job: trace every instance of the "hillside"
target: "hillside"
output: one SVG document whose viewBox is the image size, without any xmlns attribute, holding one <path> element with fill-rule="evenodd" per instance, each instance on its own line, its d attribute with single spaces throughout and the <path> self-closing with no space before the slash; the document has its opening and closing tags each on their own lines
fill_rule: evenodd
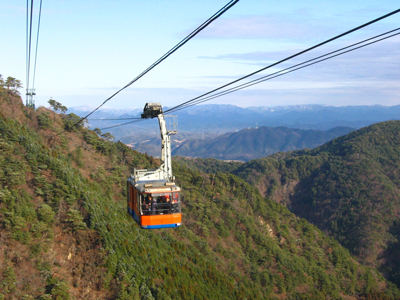
<svg viewBox="0 0 400 300">
<path fill-rule="evenodd" d="M 82 126 L 72 126 L 78 118 L 73 114 L 58 114 L 41 107 L 35 111 L 23 106 L 20 98 L 12 91 L 0 89 L 0 229 L 0 298 L 9 299 L 264 299 L 312 299 L 349 297 L 346 299 L 394 299 L 400 297 L 400 291 L 373 269 L 359 264 L 333 239 L 326 236 L 314 226 L 290 213 L 285 207 L 262 197 L 256 188 L 232 174 L 205 174 L 175 162 L 174 171 L 184 195 L 183 203 L 184 223 L 181 228 L 149 231 L 139 229 L 126 212 L 125 180 L 135 167 L 146 168 L 156 165 L 157 161 L 151 157 L 133 151 L 121 143 L 110 142 Z"/>
<path fill-rule="evenodd" d="M 270 157 L 252 161 L 242 165 L 234 172 L 256 186 L 262 194 L 276 202 L 284 204 L 295 214 L 306 219 L 337 240 L 346 247 L 365 264 L 377 267 L 391 280 L 400 286 L 400 254 L 399 250 L 400 230 L 400 121 L 390 121 L 373 125 L 334 140 L 316 149 L 276 154 Z"/>
<path fill-rule="evenodd" d="M 176 157 L 172 157 L 173 161 L 190 169 L 199 171 L 202 173 L 212 174 L 217 173 L 232 173 L 241 166 L 244 162 L 230 161 L 228 162 L 212 158 L 204 158 L 206 159 L 198 158 L 191 158 L 175 156 Z"/>
<path fill-rule="evenodd" d="M 291 129 L 286 127 L 278 127 L 274 128 L 268 127 L 261 127 L 259 128 L 252 128 L 246 129 L 233 133 L 229 133 L 210 139 L 206 139 L 186 140 L 173 149 L 172 154 L 176 156 L 196 157 L 205 158 L 210 157 L 223 160 L 235 160 L 246 161 L 267 156 L 277 152 L 294 150 L 308 148 L 314 148 L 323 144 L 339 136 L 347 134 L 354 129 L 346 127 L 338 127 L 328 131 L 312 130 Z"/>
</svg>

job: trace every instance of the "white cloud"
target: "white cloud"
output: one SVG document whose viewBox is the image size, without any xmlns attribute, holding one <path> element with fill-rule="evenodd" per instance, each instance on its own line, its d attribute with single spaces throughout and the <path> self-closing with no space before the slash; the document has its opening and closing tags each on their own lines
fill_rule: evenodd
<svg viewBox="0 0 400 300">
<path fill-rule="evenodd" d="M 308 80 L 312 82 L 323 80 L 332 80 L 333 82 L 347 80 L 357 81 L 358 82 L 373 78 L 378 81 L 394 81 L 399 78 L 400 50 L 400 38 L 395 37 L 380 42 L 328 60 L 283 76 L 276 80 L 292 81 L 300 78 Z M 250 64 L 264 67 L 290 56 L 301 50 L 295 51 L 282 51 L 260 52 L 238 53 L 232 53 L 211 57 L 206 57 L 207 59 L 226 60 L 232 61 L 238 63 Z M 342 43 L 319 49 L 313 51 L 295 58 L 275 67 L 274 72 L 279 68 L 286 68 L 330 52 L 352 43 L 356 41 L 352 41 L 345 44 Z M 273 72 L 272 69 L 263 72 L 264 75 Z"/>
</svg>

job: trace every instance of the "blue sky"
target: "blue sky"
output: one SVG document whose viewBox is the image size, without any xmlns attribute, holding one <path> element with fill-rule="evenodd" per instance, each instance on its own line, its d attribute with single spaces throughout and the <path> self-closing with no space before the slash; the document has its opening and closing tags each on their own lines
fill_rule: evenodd
<svg viewBox="0 0 400 300">
<path fill-rule="evenodd" d="M 96 106 L 134 78 L 225 4 L 228 0 L 178 1 L 174 0 L 166 1 L 91 1 L 61 0 L 49 2 L 44 0 L 43 5 L 35 84 L 37 106 L 46 105 L 50 96 L 68 107 L 84 105 Z M 299 51 L 399 8 L 395 1 L 381 0 L 325 1 L 266 1 L 242 0 L 220 18 L 140 80 L 108 102 L 106 107 L 125 108 L 143 107 L 146 102 L 160 102 L 165 106 L 176 105 Z M 210 103 L 231 104 L 243 107 L 307 104 L 348 105 L 400 105 L 400 36 L 390 39 L 329 61 L 255 86 L 214 100 Z M 25 59 L 26 1 L 2 0 L 0 4 L 0 41 L 0 75 L 17 77 L 26 86 Z M 300 62 L 357 41 L 400 27 L 400 13 L 387 19 L 296 59 L 290 63 Z M 35 17 L 40 0 L 34 0 Z"/>
</svg>

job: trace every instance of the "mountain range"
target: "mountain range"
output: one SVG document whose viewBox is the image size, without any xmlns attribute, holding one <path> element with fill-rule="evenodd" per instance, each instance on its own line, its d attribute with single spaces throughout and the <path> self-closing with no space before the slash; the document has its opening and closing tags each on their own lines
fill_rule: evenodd
<svg viewBox="0 0 400 300">
<path fill-rule="evenodd" d="M 338 127 L 349 127 L 357 129 L 379 122 L 400 119 L 400 105 L 394 106 L 344 106 L 340 107 L 320 105 L 300 105 L 273 107 L 249 107 L 245 108 L 229 105 L 206 104 L 190 107 L 173 113 L 178 116 L 179 132 L 206 132 L 222 134 L 228 132 L 235 132 L 242 129 L 259 127 L 263 126 L 274 127 L 284 126 L 290 128 L 320 130 L 326 131 Z M 97 119 L 106 119 L 140 117 L 141 109 L 123 110 L 110 109 L 104 110 L 100 109 L 92 114 L 89 119 L 90 128 L 103 128 L 130 121 L 128 120 L 94 120 Z M 157 120 L 146 120 L 146 121 L 126 125 L 121 127 L 111 128 L 107 130 L 119 140 L 136 132 L 146 132 L 153 131 L 158 132 Z M 84 108 L 71 108 L 67 111 L 83 116 L 91 111 Z M 164 106 L 164 110 L 169 108 Z"/>
<path fill-rule="evenodd" d="M 259 128 L 252 128 L 246 129 L 233 133 L 227 133 L 211 139 L 193 139 L 183 141 L 173 148 L 172 154 L 175 156 L 196 157 L 200 157 L 204 158 L 209 157 L 225 160 L 235 160 L 246 161 L 267 156 L 280 151 L 288 151 L 307 148 L 314 148 L 323 144 L 339 136 L 344 135 L 355 129 L 344 127 L 339 127 L 326 131 L 293 129 L 285 127 L 279 127 L 273 128 L 264 126 Z"/>
<path fill-rule="evenodd" d="M 253 107 L 243 108 L 230 105 L 221 105 L 211 104 L 191 107 L 177 112 L 179 123 L 178 135 L 174 136 L 172 145 L 173 155 L 178 155 L 190 157 L 213 157 L 218 159 L 247 161 L 269 155 L 276 152 L 316 147 L 339 135 L 350 132 L 350 128 L 357 129 L 377 122 L 400 119 L 400 106 L 387 107 L 378 105 L 372 106 L 352 106 L 340 107 L 317 105 L 306 105 L 271 107 Z M 160 146 L 158 123 L 156 119 L 140 121 L 128 118 L 140 118 L 140 109 L 117 110 L 113 109 L 103 109 L 95 112 L 89 119 L 90 128 L 100 128 L 104 132 L 110 132 L 114 137 L 138 151 L 158 157 Z M 86 107 L 80 107 L 68 110 L 82 116 L 89 112 Z M 130 123 L 120 127 L 112 127 L 122 123 Z M 106 120 L 120 118 L 125 120 Z"/>
</svg>

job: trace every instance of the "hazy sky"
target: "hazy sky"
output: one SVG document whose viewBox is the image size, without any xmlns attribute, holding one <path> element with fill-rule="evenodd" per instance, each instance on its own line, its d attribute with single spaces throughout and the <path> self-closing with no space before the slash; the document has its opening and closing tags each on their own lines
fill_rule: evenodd
<svg viewBox="0 0 400 300">
<path fill-rule="evenodd" d="M 229 0 L 176 1 L 140 1 L 136 0 L 103 1 L 65 0 L 49 1 L 43 0 L 42 14 L 35 84 L 37 106 L 46 105 L 50 97 L 69 107 L 84 105 L 96 106 L 129 82 L 176 44 L 195 28 L 226 4 Z M 107 107 L 126 108 L 143 107 L 146 102 L 160 102 L 165 106 L 176 105 L 327 39 L 399 8 L 398 2 L 386 0 L 318 1 L 305 0 L 273 1 L 242 0 L 220 18 L 140 80 L 108 102 Z M 354 105 L 374 104 L 391 105 L 400 104 L 400 37 L 398 36 L 334 59 L 214 100 L 209 103 L 232 104 L 239 106 L 267 106 L 305 104 Z M 17 77 L 26 85 L 25 35 L 26 27 L 26 1 L 0 0 L 0 75 Z M 400 13 L 294 60 L 287 66 L 378 34 L 400 27 Z M 39 0 L 34 0 L 34 41 L 36 33 Z"/>
</svg>

